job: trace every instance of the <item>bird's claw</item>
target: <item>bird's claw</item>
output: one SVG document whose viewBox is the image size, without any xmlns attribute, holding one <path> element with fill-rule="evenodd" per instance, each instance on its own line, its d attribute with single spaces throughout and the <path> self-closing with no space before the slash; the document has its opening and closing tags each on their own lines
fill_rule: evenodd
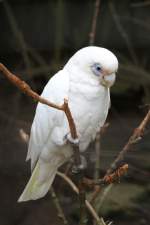
<svg viewBox="0 0 150 225">
<path fill-rule="evenodd" d="M 74 165 L 72 168 L 72 173 L 76 174 L 84 171 L 87 167 L 87 162 L 84 156 L 80 155 L 81 163 L 78 165 Z"/>
<path fill-rule="evenodd" d="M 83 164 L 79 164 L 81 165 L 76 166 L 78 165 L 74 165 L 72 168 L 72 172 L 73 174 L 77 174 L 83 171 L 85 168 Z"/>
<path fill-rule="evenodd" d="M 73 145 L 79 145 L 79 139 L 77 138 L 73 139 L 75 138 L 72 138 L 71 133 L 68 133 L 65 137 L 69 143 L 71 143 Z"/>
</svg>

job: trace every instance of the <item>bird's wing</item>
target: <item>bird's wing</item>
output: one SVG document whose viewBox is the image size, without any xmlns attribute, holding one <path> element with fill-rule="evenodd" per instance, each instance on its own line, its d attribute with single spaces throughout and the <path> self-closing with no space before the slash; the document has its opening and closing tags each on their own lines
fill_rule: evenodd
<svg viewBox="0 0 150 225">
<path fill-rule="evenodd" d="M 33 123 L 32 125 L 30 137 L 28 150 L 27 159 L 31 159 L 31 168 L 33 169 L 38 158 L 43 149 L 47 144 L 48 141 L 50 144 L 51 135 L 53 139 L 52 141 L 56 144 L 60 141 L 58 136 L 57 134 L 55 138 L 53 134 L 54 132 L 56 134 L 55 129 L 60 127 L 66 125 L 66 118 L 65 113 L 61 111 L 40 103 L 38 103 Z M 68 98 L 69 86 L 69 77 L 67 73 L 63 69 L 56 74 L 56 75 L 52 77 L 45 87 L 41 96 L 49 100 L 50 101 L 59 105 L 62 105 L 64 101 L 64 98 Z M 60 145 L 60 143 L 57 144 Z"/>
</svg>

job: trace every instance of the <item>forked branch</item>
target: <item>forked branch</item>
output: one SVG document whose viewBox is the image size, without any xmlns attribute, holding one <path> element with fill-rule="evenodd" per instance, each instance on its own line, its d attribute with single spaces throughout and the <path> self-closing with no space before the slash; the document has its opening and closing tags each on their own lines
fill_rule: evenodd
<svg viewBox="0 0 150 225">
<path fill-rule="evenodd" d="M 85 185 L 89 186 L 90 187 L 94 187 L 96 185 L 100 185 L 100 187 L 103 185 L 108 185 L 117 181 L 120 180 L 121 177 L 127 172 L 128 168 L 128 164 L 125 164 L 121 166 L 112 173 L 110 175 L 106 175 L 101 179 L 93 180 L 86 178 L 84 178 Z"/>
<path fill-rule="evenodd" d="M 114 161 L 111 166 L 107 171 L 106 175 L 109 175 L 115 168 L 116 170 L 116 168 L 121 161 L 123 160 L 126 153 L 131 150 L 132 145 L 138 142 L 143 137 L 145 129 L 147 125 L 150 121 L 150 109 L 148 112 L 137 128 L 134 129 L 133 133 L 130 137 L 128 141 L 123 148 Z"/>
<path fill-rule="evenodd" d="M 71 134 L 72 138 L 75 139 L 78 137 L 77 134 L 76 127 L 71 113 L 70 109 L 68 105 L 68 100 L 66 99 L 64 99 L 64 103 L 62 105 L 58 105 L 54 103 L 53 103 L 46 99 L 42 97 L 32 90 L 30 86 L 24 81 L 23 81 L 16 75 L 11 72 L 1 63 L 0 64 L 0 70 L 11 83 L 12 83 L 24 93 L 29 96 L 33 98 L 36 101 L 46 105 L 50 107 L 52 107 L 58 110 L 64 111 L 64 112 L 66 115 L 68 121 Z"/>
<path fill-rule="evenodd" d="M 124 158 L 127 153 L 128 152 L 130 151 L 133 145 L 134 144 L 138 142 L 143 137 L 146 127 L 150 121 L 150 110 L 149 110 L 146 115 L 137 128 L 134 129 L 133 132 L 128 141 L 118 155 L 107 171 L 106 174 L 103 179 L 111 174 L 118 166 Z M 99 193 L 100 193 L 101 189 L 101 187 L 98 187 L 93 194 L 91 198 L 92 203 L 96 198 Z"/>
<path fill-rule="evenodd" d="M 88 200 L 85 200 L 85 203 L 87 208 L 89 212 L 96 221 L 98 225 L 106 225 L 102 218 L 99 217 L 95 210 L 89 202 Z M 60 172 L 57 172 L 57 175 L 63 179 L 63 180 L 67 182 L 67 183 L 72 189 L 75 193 L 79 195 L 79 191 L 78 187 L 74 184 L 70 178 L 64 174 Z"/>
</svg>

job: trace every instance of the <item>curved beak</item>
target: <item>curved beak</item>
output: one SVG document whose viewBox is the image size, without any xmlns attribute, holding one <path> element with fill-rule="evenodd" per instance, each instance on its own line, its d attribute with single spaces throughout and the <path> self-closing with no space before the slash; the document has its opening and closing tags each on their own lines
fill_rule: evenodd
<svg viewBox="0 0 150 225">
<path fill-rule="evenodd" d="M 100 82 L 102 86 L 103 84 L 103 86 L 108 88 L 112 86 L 114 83 L 116 79 L 116 74 L 115 73 L 111 73 L 113 74 L 105 75 L 102 76 Z"/>
</svg>

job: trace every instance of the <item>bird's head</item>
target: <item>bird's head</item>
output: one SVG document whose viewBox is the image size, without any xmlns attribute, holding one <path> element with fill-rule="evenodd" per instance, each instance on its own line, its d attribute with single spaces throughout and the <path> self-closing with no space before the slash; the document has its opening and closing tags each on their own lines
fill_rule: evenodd
<svg viewBox="0 0 150 225">
<path fill-rule="evenodd" d="M 81 76 L 81 80 L 86 80 L 88 75 L 89 80 L 96 82 L 100 82 L 98 83 L 105 87 L 110 87 L 114 84 L 118 67 L 118 61 L 115 55 L 110 51 L 104 48 L 94 46 L 90 46 L 81 49 L 74 54 L 68 62 L 65 67 L 71 69 L 75 70 L 76 75 L 77 73 L 81 73 L 80 78 Z"/>
</svg>

